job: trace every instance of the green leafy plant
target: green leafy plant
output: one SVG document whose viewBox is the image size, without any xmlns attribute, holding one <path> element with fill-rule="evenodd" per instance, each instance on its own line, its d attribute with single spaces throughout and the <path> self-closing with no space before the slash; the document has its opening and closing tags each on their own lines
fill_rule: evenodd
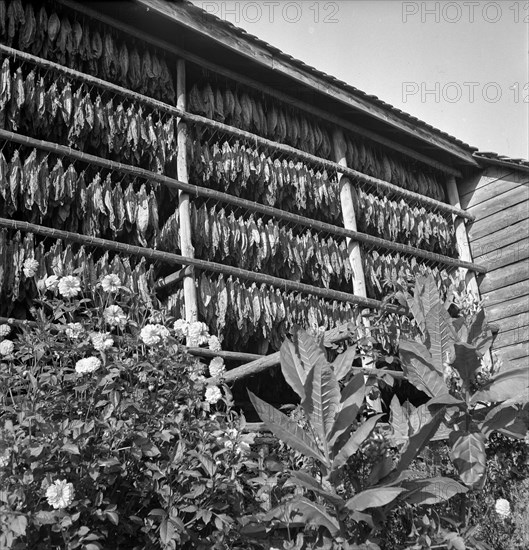
<svg viewBox="0 0 529 550">
<path fill-rule="evenodd" d="M 292 448 L 313 460 L 315 471 L 292 471 L 289 483 L 297 488 L 296 494 L 267 513 L 258 517 L 259 521 L 277 520 L 290 527 L 310 524 L 329 534 L 345 548 L 362 548 L 356 543 L 363 543 L 365 538 L 352 530 L 348 522 L 364 522 L 374 528 L 376 523 L 399 497 L 417 502 L 437 502 L 467 489 L 452 479 L 413 480 L 407 468 L 436 431 L 445 410 L 438 411 L 417 433 L 410 437 L 395 460 L 389 455 L 380 456 L 363 485 L 354 474 L 348 478 L 346 467 L 350 459 L 369 441 L 382 415 L 377 413 L 359 423 L 357 419 L 363 410 L 366 387 L 363 375 L 353 376 L 341 389 L 340 382 L 347 378 L 356 350 L 352 346 L 330 365 L 321 342 L 301 329 L 295 333 L 293 342 L 285 341 L 280 351 L 282 371 L 286 380 L 298 395 L 306 418 L 304 427 L 250 392 L 250 399 L 267 428 Z M 350 491 L 344 490 L 345 480 L 350 480 Z M 310 499 L 299 491 L 313 494 L 315 498 Z"/>
<path fill-rule="evenodd" d="M 516 437 L 524 437 L 527 430 L 524 409 L 529 400 L 529 379 L 526 368 L 511 369 L 507 368 L 495 373 L 488 369 L 484 360 L 492 342 L 492 336 L 485 319 L 484 311 L 480 309 L 469 318 L 464 317 L 452 318 L 441 301 L 436 285 L 432 277 L 418 279 L 413 298 L 408 296 L 407 301 L 414 318 L 422 333 L 421 341 L 404 337 L 400 338 L 399 349 L 402 366 L 408 380 L 431 398 L 425 406 L 433 413 L 442 406 L 447 408 L 446 425 L 450 431 L 451 457 L 462 481 L 470 487 L 477 487 L 482 483 L 486 468 L 486 439 L 496 431 Z"/>
</svg>

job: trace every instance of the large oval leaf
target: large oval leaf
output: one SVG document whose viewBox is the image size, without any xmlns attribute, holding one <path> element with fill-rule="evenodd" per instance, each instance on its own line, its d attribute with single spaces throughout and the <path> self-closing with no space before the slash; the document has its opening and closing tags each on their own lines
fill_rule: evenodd
<svg viewBox="0 0 529 550">
<path fill-rule="evenodd" d="M 529 402 L 529 370 L 525 367 L 512 369 L 501 372 L 490 379 L 488 383 L 472 396 L 471 402 L 502 402 L 519 395 L 523 402 Z"/>
<path fill-rule="evenodd" d="M 399 345 L 399 352 L 402 363 L 402 367 L 405 373 L 407 380 L 429 396 L 434 397 L 446 392 L 446 386 L 442 375 L 438 373 L 432 363 L 432 358 L 428 350 L 424 345 L 412 340 L 401 338 Z"/>
<path fill-rule="evenodd" d="M 287 416 L 256 396 L 248 390 L 249 397 L 259 416 L 266 426 L 274 435 L 294 449 L 307 456 L 314 458 L 323 464 L 328 466 L 325 458 L 320 451 L 314 439 L 299 426 L 296 422 L 291 420 Z"/>
<path fill-rule="evenodd" d="M 284 378 L 290 386 L 298 395 L 302 400 L 304 397 L 304 385 L 306 380 L 307 374 L 301 361 L 297 354 L 293 343 L 286 339 L 283 343 L 280 350 L 280 360 L 281 368 Z"/>
<path fill-rule="evenodd" d="M 454 479 L 443 477 L 432 478 L 406 481 L 402 485 L 411 492 L 404 497 L 405 501 L 411 504 L 420 505 L 431 505 L 445 501 L 460 493 L 465 493 L 469 490 Z"/>
<path fill-rule="evenodd" d="M 375 427 L 377 422 L 384 414 L 378 414 L 371 417 L 367 420 L 354 432 L 346 443 L 339 449 L 336 447 L 341 443 L 339 439 L 332 450 L 335 457 L 333 463 L 333 468 L 336 469 L 344 465 L 351 456 L 358 451 L 360 447 L 369 436 Z"/>
<path fill-rule="evenodd" d="M 451 459 L 459 474 L 461 480 L 467 485 L 471 487 L 479 484 L 486 470 L 486 458 L 485 437 L 482 433 L 474 432 L 452 432 L 450 436 L 451 451 L 450 453 Z"/>
<path fill-rule="evenodd" d="M 382 487 L 380 488 L 368 489 L 356 495 L 346 502 L 346 507 L 353 511 L 362 511 L 370 508 L 383 506 L 391 502 L 407 489 L 400 487 Z"/>
</svg>

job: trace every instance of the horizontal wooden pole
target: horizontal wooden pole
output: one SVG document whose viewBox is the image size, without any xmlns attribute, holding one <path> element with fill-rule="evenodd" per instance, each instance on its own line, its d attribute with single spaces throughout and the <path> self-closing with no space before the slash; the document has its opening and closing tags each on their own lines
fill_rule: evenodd
<svg viewBox="0 0 529 550">
<path fill-rule="evenodd" d="M 225 374 L 224 378 L 226 382 L 230 383 L 258 373 L 267 370 L 280 364 L 280 353 L 277 352 L 270 355 L 262 357 L 249 363 L 236 368 L 232 369 Z M 329 330 L 324 333 L 324 345 L 329 346 L 335 343 L 338 343 L 352 337 L 351 324 L 344 324 Z M 210 383 L 215 383 L 215 379 L 209 379 Z"/>
<path fill-rule="evenodd" d="M 387 305 L 377 300 L 357 296 L 336 290 L 321 288 L 260 273 L 224 265 L 217 263 L 141 247 L 108 240 L 55 229 L 20 221 L 0 218 L 0 227 L 5 227 L 81 244 L 100 248 L 125 254 L 138 256 L 170 264 L 194 266 L 196 268 L 242 279 L 260 284 L 266 284 L 285 291 L 298 292 L 316 296 L 326 299 L 355 304 L 362 307 L 377 309 L 385 309 L 389 311 L 400 312 L 401 308 L 391 305 Z"/>
<path fill-rule="evenodd" d="M 186 277 L 193 276 L 194 272 L 194 268 L 190 266 L 181 269 L 176 272 L 158 280 L 155 286 L 156 289 L 162 289 L 173 284 L 175 284 L 181 281 Z"/>
<path fill-rule="evenodd" d="M 226 351 L 223 350 L 219 351 L 214 351 L 207 349 L 203 348 L 187 347 L 186 349 L 189 354 L 195 356 L 207 358 L 212 358 L 219 357 L 228 361 L 252 361 L 257 360 L 263 357 L 263 356 L 256 354 L 238 352 Z"/>
<path fill-rule="evenodd" d="M 153 108 L 173 115 L 189 122 L 207 126 L 228 134 L 245 139 L 272 150 L 278 151 L 326 168 L 349 176 L 352 180 L 360 182 L 384 194 L 393 193 L 439 211 L 443 211 L 474 222 L 474 217 L 464 210 L 411 191 L 405 189 L 385 181 L 366 175 L 351 168 L 344 167 L 337 163 L 323 159 L 295 148 L 276 142 L 237 128 L 196 115 L 141 94 L 136 93 L 98 78 L 31 55 L 0 44 L 0 52 L 23 59 L 48 69 L 54 70 L 78 79 L 86 83 L 97 86 L 148 105 Z"/>
<path fill-rule="evenodd" d="M 110 160 L 81 152 L 69 147 L 42 140 L 36 139 L 6 130 L 0 129 L 0 139 L 15 142 L 20 144 L 67 157 L 88 164 L 130 175 L 136 177 L 157 182 L 168 187 L 181 190 L 192 195 L 212 199 L 266 215 L 285 221 L 302 225 L 313 229 L 348 238 L 369 245 L 404 254 L 411 255 L 431 261 L 454 267 L 462 267 L 478 273 L 487 273 L 486 267 L 469 262 L 465 262 L 402 244 L 336 226 L 294 214 L 272 207 L 250 201 L 211 189 L 184 182 L 134 166 Z"/>
</svg>

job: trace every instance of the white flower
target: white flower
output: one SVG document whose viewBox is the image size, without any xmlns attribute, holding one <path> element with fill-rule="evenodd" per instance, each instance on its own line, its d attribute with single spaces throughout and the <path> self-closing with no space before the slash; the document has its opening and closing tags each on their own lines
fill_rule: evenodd
<svg viewBox="0 0 529 550">
<path fill-rule="evenodd" d="M 97 370 L 101 365 L 101 361 L 97 358 L 92 356 L 92 357 L 82 359 L 76 362 L 75 371 L 79 374 L 91 373 Z"/>
<path fill-rule="evenodd" d="M 247 455 L 251 452 L 251 448 L 249 443 L 246 441 L 240 441 L 237 448 L 237 453 L 243 455 Z"/>
<path fill-rule="evenodd" d="M 224 361 L 221 357 L 216 357 L 211 360 L 209 367 L 209 372 L 211 377 L 221 377 L 225 372 L 225 368 Z"/>
<path fill-rule="evenodd" d="M 111 326 L 124 327 L 127 321 L 127 318 L 121 307 L 116 305 L 112 305 L 105 309 L 103 315 L 106 322 Z"/>
<path fill-rule="evenodd" d="M 39 264 L 35 259 L 31 259 L 29 258 L 24 261 L 23 268 L 23 272 L 26 278 L 30 278 L 35 276 L 37 272 L 39 265 Z"/>
<path fill-rule="evenodd" d="M 187 321 L 182 319 L 179 319 L 174 323 L 173 327 L 176 337 L 183 337 L 188 336 L 188 332 L 190 324 Z"/>
<path fill-rule="evenodd" d="M 110 274 L 103 277 L 100 282 L 103 291 L 111 293 L 118 292 L 120 288 L 121 284 L 120 278 L 115 274 Z"/>
<path fill-rule="evenodd" d="M 166 340 L 170 336 L 168 329 L 162 325 L 156 324 L 148 324 L 144 327 L 143 327 L 140 333 L 140 337 L 145 344 L 151 346 L 157 345 Z"/>
<path fill-rule="evenodd" d="M 211 351 L 217 352 L 222 350 L 222 348 L 219 340 L 217 336 L 211 336 L 208 340 L 208 346 Z"/>
<path fill-rule="evenodd" d="M 6 450 L 4 454 L 0 455 L 0 468 L 5 468 L 9 464 L 10 454 L 9 450 Z"/>
<path fill-rule="evenodd" d="M 208 328 L 206 324 L 202 322 L 197 321 L 192 323 L 189 327 L 188 332 L 188 336 L 190 340 L 189 346 L 198 346 L 208 343 L 209 335 Z"/>
<path fill-rule="evenodd" d="M 74 276 L 66 276 L 61 278 L 58 284 L 59 293 L 66 298 L 74 298 L 79 294 L 81 290 L 81 286 L 79 278 Z"/>
<path fill-rule="evenodd" d="M 44 284 L 46 290 L 50 290 L 54 291 L 57 289 L 59 281 L 59 277 L 55 275 L 51 275 L 45 279 Z"/>
<path fill-rule="evenodd" d="M 73 339 L 76 339 L 80 337 L 83 331 L 83 327 L 81 323 L 68 323 L 67 327 L 65 330 L 65 334 L 69 337 Z"/>
<path fill-rule="evenodd" d="M 2 324 L 1 326 L 0 324 L 0 338 L 4 338 L 10 334 L 11 332 L 11 328 L 10 326 L 6 324 Z"/>
<path fill-rule="evenodd" d="M 74 490 L 72 483 L 69 483 L 65 480 L 56 480 L 53 485 L 49 486 L 46 491 L 46 497 L 49 505 L 56 509 L 60 509 L 67 508 L 73 502 Z"/>
<path fill-rule="evenodd" d="M 496 500 L 495 506 L 495 510 L 498 515 L 503 518 L 506 518 L 510 516 L 511 510 L 509 501 L 501 498 Z"/>
<path fill-rule="evenodd" d="M 210 404 L 214 404 L 218 402 L 222 397 L 222 394 L 220 389 L 216 386 L 210 386 L 206 389 L 205 396 L 205 401 L 209 403 Z"/>
<path fill-rule="evenodd" d="M 224 443 L 224 447 L 228 449 L 232 449 L 234 446 L 234 445 L 233 441 L 229 440 L 226 440 Z"/>
<path fill-rule="evenodd" d="M 3 340 L 0 344 L 0 355 L 3 356 L 9 356 L 13 353 L 14 349 L 14 343 L 10 340 Z"/>
<path fill-rule="evenodd" d="M 101 333 L 91 332 L 90 336 L 93 346 L 97 351 L 103 352 L 112 347 L 114 343 L 113 339 L 111 338 L 109 333 Z"/>
</svg>

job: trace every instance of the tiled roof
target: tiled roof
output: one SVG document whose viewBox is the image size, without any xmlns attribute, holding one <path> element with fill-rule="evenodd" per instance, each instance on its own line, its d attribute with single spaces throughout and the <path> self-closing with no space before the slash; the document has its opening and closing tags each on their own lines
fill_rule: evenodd
<svg viewBox="0 0 529 550">
<path fill-rule="evenodd" d="M 529 160 L 524 159 L 520 158 L 513 158 L 502 155 L 492 152 L 486 152 L 478 151 L 473 153 L 473 157 L 479 161 L 487 163 L 512 166 L 514 168 L 520 169 L 525 171 L 529 171 Z"/>
<path fill-rule="evenodd" d="M 442 137 L 449 140 L 459 146 L 471 151 L 477 151 L 478 149 L 435 127 L 387 103 L 376 96 L 368 94 L 350 85 L 303 62 L 284 52 L 272 45 L 239 27 L 206 11 L 195 5 L 189 0 L 179 0 L 184 4 L 189 7 L 191 11 L 195 10 L 202 18 L 230 30 L 233 34 L 250 41 L 256 45 L 266 49 L 273 55 L 297 67 L 330 84 L 338 86 L 348 93 L 366 99 L 372 103 L 389 111 L 398 114 L 401 118 L 410 122 Z"/>
</svg>

